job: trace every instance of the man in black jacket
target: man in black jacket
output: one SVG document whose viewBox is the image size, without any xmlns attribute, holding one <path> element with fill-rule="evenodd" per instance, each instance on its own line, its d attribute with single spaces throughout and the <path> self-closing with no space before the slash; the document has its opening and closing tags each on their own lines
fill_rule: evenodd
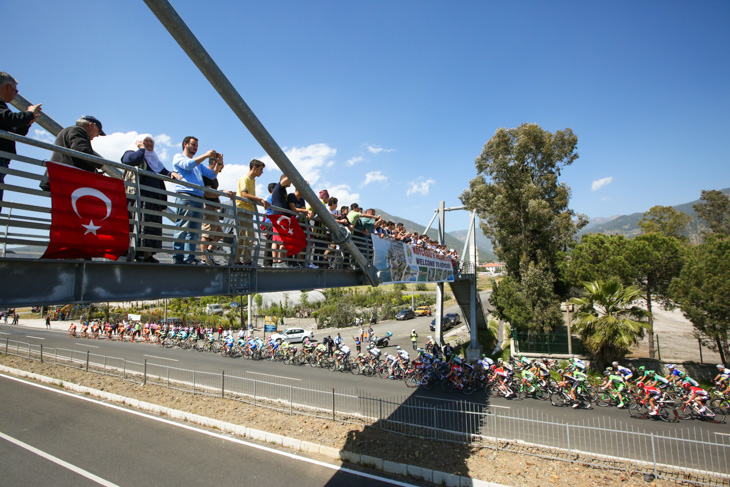
<svg viewBox="0 0 730 487">
<path fill-rule="evenodd" d="M 41 104 L 29 106 L 27 110 L 19 113 L 12 112 L 6 105 L 14 100 L 18 92 L 17 87 L 17 80 L 7 73 L 0 71 L 0 129 L 20 135 L 25 135 L 28 133 L 30 126 L 41 112 Z M 0 138 L 0 150 L 9 153 L 16 154 L 16 149 L 15 142 L 8 139 Z M 9 168 L 10 159 L 0 156 L 0 168 Z M 5 172 L 0 171 L 0 184 L 4 184 Z M 3 189 L 0 189 L 0 202 L 3 198 Z"/>
<path fill-rule="evenodd" d="M 55 145 L 66 148 L 89 154 L 94 156 L 94 152 L 91 145 L 91 140 L 98 136 L 104 136 L 101 122 L 93 116 L 86 115 L 76 121 L 76 125 L 65 128 L 59 133 L 55 141 Z M 59 153 L 55 151 L 50 160 L 54 162 L 58 162 L 73 166 L 86 171 L 95 172 L 102 167 L 102 164 L 93 162 Z"/>
</svg>

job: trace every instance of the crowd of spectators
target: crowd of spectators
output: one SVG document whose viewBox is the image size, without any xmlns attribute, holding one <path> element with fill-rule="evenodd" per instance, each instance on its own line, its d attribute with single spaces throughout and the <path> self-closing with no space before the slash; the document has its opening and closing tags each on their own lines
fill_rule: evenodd
<svg viewBox="0 0 730 487">
<path fill-rule="evenodd" d="M 155 142 L 150 134 L 140 134 L 120 158 L 124 164 L 141 169 L 139 181 L 129 178 L 137 172 L 128 170 L 125 178 L 130 205 L 139 204 L 141 213 L 140 237 L 135 243 L 137 261 L 156 263 L 155 253 L 162 248 L 162 212 L 167 206 L 164 177 L 179 181 L 172 190 L 178 194 L 174 206 L 176 217 L 173 247 L 173 263 L 218 265 L 215 258 L 223 232 L 221 227 L 222 193 L 235 200 L 238 220 L 237 250 L 233 262 L 240 265 L 253 265 L 253 248 L 258 240 L 259 230 L 264 230 L 264 264 L 276 266 L 303 266 L 306 260 L 312 267 L 325 268 L 334 267 L 342 255 L 338 245 L 332 243 L 328 230 L 311 205 L 307 205 L 298 187 L 289 193 L 291 183 L 286 175 L 268 185 L 269 196 L 262 198 L 256 194 L 256 179 L 262 176 L 266 164 L 256 159 L 250 160 L 248 173 L 241 177 L 235 192 L 219 188 L 217 177 L 224 168 L 223 155 L 212 149 L 198 155 L 198 137 L 188 136 L 182 142 L 182 151 L 173 157 L 173 172 L 166 169 L 154 150 Z M 434 242 L 428 236 L 407 231 L 403 224 L 384 219 L 371 208 L 364 210 L 355 202 L 344 206 L 324 188 L 318 192 L 321 202 L 339 224 L 355 235 L 385 238 L 423 247 L 456 258 L 456 252 Z M 17 81 L 7 73 L 0 72 L 0 128 L 24 135 L 41 112 L 41 105 L 29 106 L 25 112 L 15 113 L 9 110 L 6 103 L 12 101 L 17 93 Z M 302 255 L 288 256 L 281 237 L 271 225 L 271 218 L 280 214 L 293 215 L 304 226 L 309 225 L 312 242 L 309 259 Z M 60 131 L 54 145 L 93 155 L 92 140 L 105 134 L 97 117 L 86 115 L 79 118 L 74 125 Z M 92 172 L 101 172 L 101 164 L 54 151 L 51 160 Z M 264 208 L 266 215 L 261 228 L 255 215 L 257 206 Z M 16 148 L 12 141 L 0 139 L 4 151 L 14 153 Z M 9 160 L 0 158 L 0 167 L 8 167 Z M 132 198 L 138 186 L 141 198 Z M 0 185 L 6 173 L 0 171 Z M 50 185 L 44 183 L 41 188 L 48 190 Z"/>
</svg>

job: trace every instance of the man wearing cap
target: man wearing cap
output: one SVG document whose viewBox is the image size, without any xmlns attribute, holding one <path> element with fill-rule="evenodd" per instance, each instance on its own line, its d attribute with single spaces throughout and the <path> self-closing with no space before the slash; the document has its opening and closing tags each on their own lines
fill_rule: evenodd
<svg viewBox="0 0 730 487">
<path fill-rule="evenodd" d="M 93 116 L 87 115 L 77 120 L 75 125 L 70 127 L 64 128 L 58 135 L 55 141 L 55 145 L 87 154 L 95 155 L 90 142 L 96 137 L 106 135 L 103 131 L 101 122 Z M 102 167 L 102 164 L 89 161 L 57 152 L 53 152 L 50 161 L 57 162 L 73 166 L 86 171 L 95 172 Z"/>
<path fill-rule="evenodd" d="M 13 112 L 8 108 L 7 104 L 13 101 L 18 93 L 17 86 L 17 80 L 7 73 L 0 71 L 0 129 L 20 135 L 26 135 L 31 125 L 40 114 L 41 110 L 41 104 L 29 106 L 26 111 L 17 113 Z M 15 154 L 16 150 L 15 142 L 8 139 L 0 138 L 0 151 Z M 11 160 L 0 156 L 0 167 L 7 168 Z M 0 171 L 0 184 L 4 184 L 5 173 Z M 0 202 L 3 198 L 3 190 L 0 188 Z"/>
</svg>

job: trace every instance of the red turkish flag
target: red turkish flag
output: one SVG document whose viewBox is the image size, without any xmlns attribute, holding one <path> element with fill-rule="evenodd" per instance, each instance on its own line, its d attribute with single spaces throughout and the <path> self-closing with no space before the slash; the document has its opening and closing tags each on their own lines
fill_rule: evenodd
<svg viewBox="0 0 730 487">
<path fill-rule="evenodd" d="M 288 255 L 295 255 L 302 251 L 306 246 L 306 237 L 302 229 L 297 220 L 294 216 L 280 215 L 271 215 L 269 218 L 274 229 L 280 237 Z"/>
<path fill-rule="evenodd" d="M 59 259 L 102 257 L 114 260 L 127 253 L 129 246 L 129 222 L 124 184 L 122 180 L 101 175 L 58 163 L 48 162 L 47 166 L 50 185 L 52 210 L 52 220 L 50 232 L 50 243 L 42 258 Z"/>
</svg>

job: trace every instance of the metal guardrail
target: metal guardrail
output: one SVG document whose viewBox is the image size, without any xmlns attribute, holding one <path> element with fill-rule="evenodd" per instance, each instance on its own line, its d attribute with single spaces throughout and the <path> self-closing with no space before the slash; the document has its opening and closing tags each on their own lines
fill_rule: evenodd
<svg viewBox="0 0 730 487">
<path fill-rule="evenodd" d="M 567 462 L 619 470 L 637 470 L 654 476 L 699 485 L 730 487 L 730 437 L 696 428 L 658 434 L 640 431 L 632 425 L 602 417 L 595 417 L 576 424 L 556 421 L 540 411 L 530 410 L 520 413 L 498 413 L 482 403 L 447 400 L 416 395 L 387 399 L 366 396 L 355 391 L 338 391 L 311 384 L 296 386 L 280 381 L 229 375 L 224 372 L 201 371 L 146 362 L 141 363 L 119 358 L 67 349 L 54 348 L 6 339 L 4 344 L 0 341 L 0 353 L 122 378 L 135 383 L 157 385 L 191 393 L 227 398 L 291 414 L 308 415 L 330 420 L 361 424 L 381 430 L 420 438 L 462 443 Z"/>
<path fill-rule="evenodd" d="M 239 245 L 245 245 L 245 250 L 252 254 L 255 267 L 270 264 L 271 243 L 275 234 L 270 225 L 265 224 L 265 214 L 237 209 L 234 201 L 222 192 L 203 188 L 120 163 L 107 160 L 0 130 L 0 138 L 12 139 L 21 147 L 25 145 L 49 152 L 60 152 L 93 162 L 101 162 L 122 172 L 129 171 L 136 173 L 135 184 L 125 181 L 125 188 L 134 186 L 135 191 L 127 196 L 128 211 L 130 216 L 130 244 L 128 260 L 133 259 L 136 252 L 154 252 L 162 263 L 172 262 L 174 242 L 195 244 L 194 255 L 201 260 L 204 254 L 199 245 L 212 243 L 201 241 L 202 231 L 198 231 L 196 240 L 185 241 L 174 238 L 177 204 L 176 199 L 196 201 L 206 206 L 201 211 L 203 218 L 190 218 L 191 221 L 214 224 L 220 228 L 205 233 L 220 238 L 215 250 L 210 255 L 220 263 L 236 267 L 235 256 Z M 0 151 L 0 156 L 14 160 L 9 168 L 0 168 L 8 176 L 0 188 L 5 191 L 0 216 L 0 232 L 1 256 L 7 258 L 39 258 L 48 246 L 51 221 L 50 193 L 40 189 L 39 184 L 48 180 L 42 173 L 45 160 Z M 290 267 L 306 267 L 317 264 L 321 267 L 337 269 L 359 268 L 352 255 L 332 242 L 328 231 L 316 220 L 299 219 L 307 240 L 307 248 L 296 256 L 285 256 L 282 260 Z M 139 185 L 140 174 L 150 178 L 215 193 L 221 199 L 220 203 L 186 194 Z M 372 242 L 369 235 L 353 234 L 351 239 L 370 263 L 373 258 Z M 254 228 L 256 238 L 246 242 L 238 240 L 238 228 L 245 225 Z M 277 209 L 281 214 L 294 214 L 288 209 Z"/>
</svg>

